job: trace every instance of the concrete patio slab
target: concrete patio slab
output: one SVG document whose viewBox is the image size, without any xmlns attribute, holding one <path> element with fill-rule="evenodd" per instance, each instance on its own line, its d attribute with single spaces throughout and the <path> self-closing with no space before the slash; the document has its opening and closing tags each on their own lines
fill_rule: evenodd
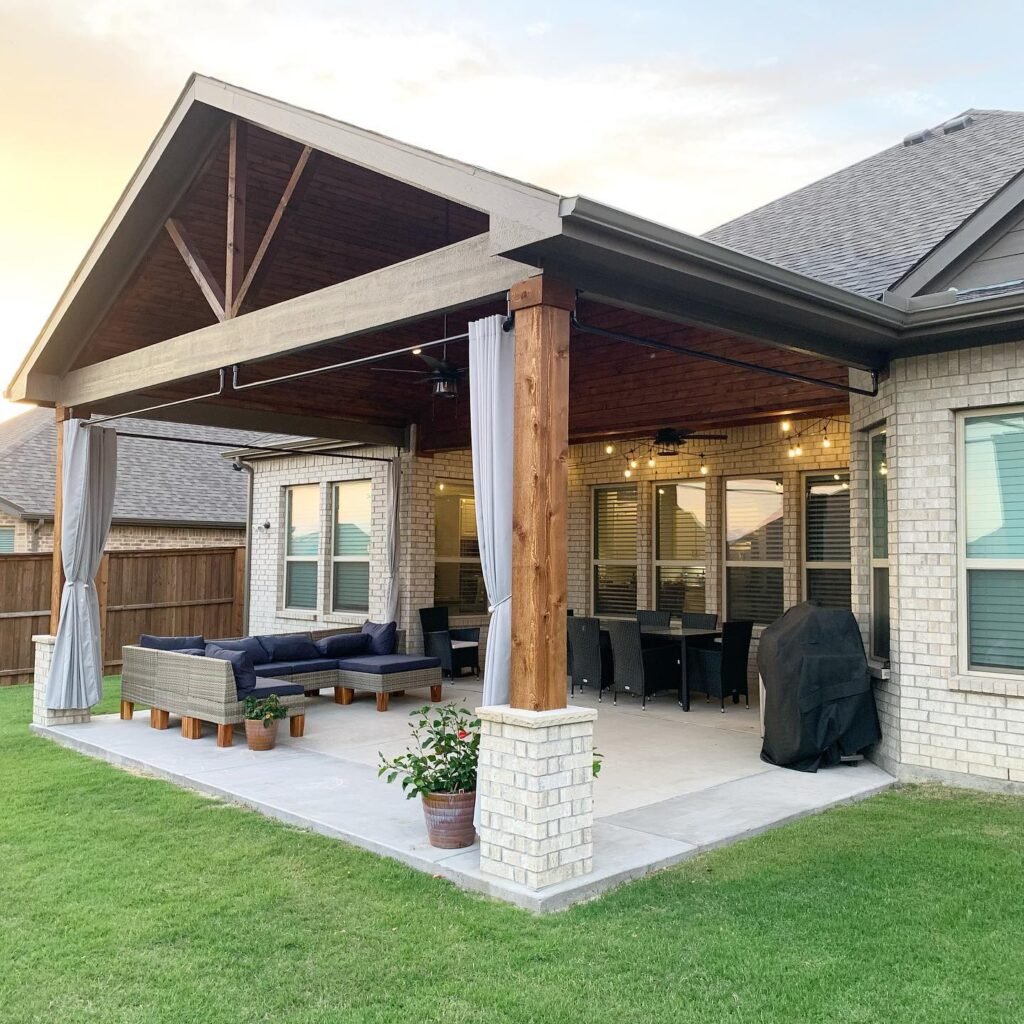
<svg viewBox="0 0 1024 1024">
<path fill-rule="evenodd" d="M 394 698 L 389 713 L 377 713 L 371 700 L 340 707 L 325 697 L 310 703 L 305 738 L 293 739 L 285 732 L 274 752 L 249 752 L 240 733 L 231 748 L 217 748 L 211 729 L 198 742 L 184 739 L 176 727 L 160 732 L 149 727 L 148 712 L 140 711 L 130 723 L 108 715 L 77 726 L 33 727 L 35 731 L 73 750 L 253 809 L 283 822 L 357 845 L 459 885 L 534 911 L 558 910 L 710 849 L 840 803 L 869 796 L 894 784 L 894 779 L 872 764 L 831 769 L 810 776 L 761 763 L 756 709 L 730 708 L 727 713 L 698 705 L 687 715 L 672 701 L 654 702 L 644 712 L 632 701 L 596 703 L 590 694 L 577 694 L 574 704 L 599 708 L 595 742 L 605 761 L 595 792 L 594 872 L 536 892 L 481 873 L 478 847 L 454 852 L 428 846 L 419 801 L 406 801 L 401 790 L 378 779 L 376 767 L 380 751 L 392 756 L 408 743 L 408 713 L 423 704 L 422 697 Z M 445 698 L 476 707 L 480 697 L 478 685 L 446 686 Z"/>
</svg>

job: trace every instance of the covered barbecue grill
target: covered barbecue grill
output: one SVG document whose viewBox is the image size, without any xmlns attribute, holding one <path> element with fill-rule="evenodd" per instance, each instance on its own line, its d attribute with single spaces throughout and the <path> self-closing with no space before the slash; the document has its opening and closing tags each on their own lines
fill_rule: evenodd
<svg viewBox="0 0 1024 1024">
<path fill-rule="evenodd" d="M 758 667 L 765 690 L 763 761 L 810 773 L 861 752 L 882 738 L 862 638 L 855 618 L 850 611 L 824 608 L 808 601 L 792 608 L 762 633 L 758 651 Z"/>
</svg>

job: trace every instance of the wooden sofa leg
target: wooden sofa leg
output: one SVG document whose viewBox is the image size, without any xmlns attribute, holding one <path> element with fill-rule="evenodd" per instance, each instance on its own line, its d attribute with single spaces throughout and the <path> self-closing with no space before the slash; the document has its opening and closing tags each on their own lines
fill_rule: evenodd
<svg viewBox="0 0 1024 1024">
<path fill-rule="evenodd" d="M 432 702 L 440 702 L 442 699 L 442 686 L 439 684 L 430 686 L 430 698 Z"/>
<path fill-rule="evenodd" d="M 181 733 L 184 738 L 192 740 L 200 739 L 202 735 L 202 722 L 196 718 L 185 716 L 181 718 Z"/>
<path fill-rule="evenodd" d="M 290 735 L 293 738 L 300 738 L 304 736 L 305 714 L 293 716 L 289 719 Z"/>
<path fill-rule="evenodd" d="M 126 700 L 121 700 L 120 705 L 120 716 L 121 720 L 132 720 L 134 711 L 134 702 Z"/>
<path fill-rule="evenodd" d="M 226 748 L 233 746 L 233 739 L 234 727 L 230 724 L 217 724 L 217 746 Z"/>
<path fill-rule="evenodd" d="M 155 708 L 151 708 L 150 713 L 150 724 L 152 728 L 159 730 L 165 730 L 169 728 L 169 713 L 168 711 Z"/>
<path fill-rule="evenodd" d="M 354 699 L 354 689 L 346 687 L 335 687 L 335 703 L 342 705 L 348 705 L 352 703 Z"/>
<path fill-rule="evenodd" d="M 390 694 L 386 693 L 378 693 L 376 696 L 376 707 L 378 712 L 387 712 L 389 705 L 389 700 Z"/>
</svg>

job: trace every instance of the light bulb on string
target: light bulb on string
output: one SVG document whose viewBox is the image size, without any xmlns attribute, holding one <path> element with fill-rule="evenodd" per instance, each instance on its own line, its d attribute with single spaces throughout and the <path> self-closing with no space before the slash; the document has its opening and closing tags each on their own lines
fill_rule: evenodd
<svg viewBox="0 0 1024 1024">
<path fill-rule="evenodd" d="M 788 433 L 791 428 L 791 424 L 789 420 L 783 420 L 781 423 L 781 428 L 784 433 Z"/>
<path fill-rule="evenodd" d="M 609 455 L 613 455 L 615 450 L 614 445 L 609 443 L 605 447 L 605 453 Z"/>
<path fill-rule="evenodd" d="M 625 478 L 629 479 L 632 475 L 632 471 L 629 468 L 625 469 L 623 474 Z"/>
<path fill-rule="evenodd" d="M 704 453 L 700 453 L 700 465 L 699 470 L 702 475 L 707 475 L 708 472 L 708 468 L 706 464 Z"/>
</svg>

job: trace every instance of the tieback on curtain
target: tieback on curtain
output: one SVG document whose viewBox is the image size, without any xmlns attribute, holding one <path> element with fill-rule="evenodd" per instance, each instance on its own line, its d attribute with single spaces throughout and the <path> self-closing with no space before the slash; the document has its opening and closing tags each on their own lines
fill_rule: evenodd
<svg viewBox="0 0 1024 1024">
<path fill-rule="evenodd" d="M 488 613 L 492 614 L 502 605 L 509 602 L 511 599 L 511 593 L 493 604 L 488 606 Z"/>
</svg>

